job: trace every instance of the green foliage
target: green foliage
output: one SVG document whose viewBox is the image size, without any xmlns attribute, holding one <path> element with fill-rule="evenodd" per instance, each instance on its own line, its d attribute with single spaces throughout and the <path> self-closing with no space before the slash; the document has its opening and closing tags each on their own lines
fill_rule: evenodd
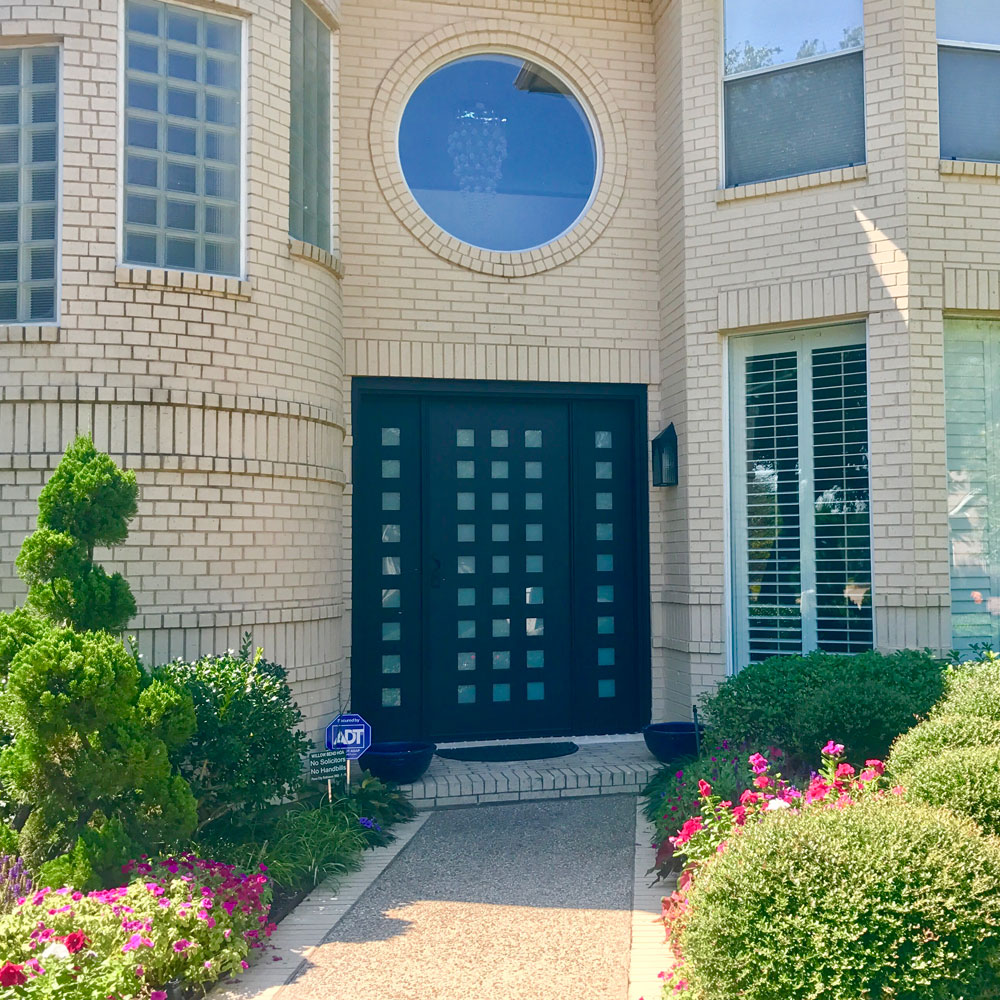
<svg viewBox="0 0 1000 1000">
<path fill-rule="evenodd" d="M 293 807 L 286 810 L 274 828 L 271 838 L 260 844 L 246 844 L 232 847 L 233 855 L 241 866 L 251 868 L 264 863 L 268 875 L 278 887 L 288 890 L 297 890 L 314 887 L 329 877 L 357 870 L 361 864 L 361 855 L 368 844 L 364 828 L 359 824 L 357 813 L 342 800 L 334 800 L 333 807 L 328 803 L 313 807 Z"/>
<path fill-rule="evenodd" d="M 22 644 L 10 658 L 7 685 L 0 707 L 0 718 L 15 740 L 0 753 L 0 771 L 6 795 L 19 805 L 19 852 L 34 866 L 68 852 L 83 852 L 95 874 L 107 870 L 109 847 L 135 841 L 147 851 L 188 836 L 194 827 L 194 801 L 186 782 L 172 771 L 164 736 L 173 741 L 190 736 L 193 713 L 189 700 L 161 680 L 146 679 L 135 659 L 110 632 L 79 632 L 49 624 L 28 629 L 16 612 L 6 624 L 8 634 L 20 629 Z"/>
<path fill-rule="evenodd" d="M 784 813 L 749 827 L 699 873 L 690 891 L 679 947 L 684 959 L 682 971 L 691 1000 L 824 1000 L 828 998 L 892 998 L 896 1000 L 965 1000 L 993 995 L 1000 987 L 1000 845 L 962 818 L 892 798 L 874 799 L 843 809 L 811 809 L 799 815 Z"/>
<path fill-rule="evenodd" d="M 832 654 L 818 651 L 805 655 L 779 656 L 746 666 L 740 673 L 724 681 L 714 693 L 701 697 L 702 715 L 714 738 L 764 753 L 771 744 L 802 761 L 814 760 L 820 748 L 831 738 L 845 745 L 848 759 L 860 763 L 869 758 L 883 759 L 895 736 L 913 725 L 914 718 L 927 713 L 942 694 L 942 665 L 926 652 L 904 651 L 888 654 L 869 652 L 853 655 Z"/>
<path fill-rule="evenodd" d="M 990 746 L 966 746 L 943 750 L 934 757 L 925 757 L 914 765 L 912 769 L 899 775 L 898 779 L 907 790 L 910 798 L 932 806 L 945 807 L 976 822 L 989 834 L 1000 837 L 1000 742 Z"/>
<path fill-rule="evenodd" d="M 934 714 L 899 737 L 894 743 L 887 762 L 887 769 L 900 780 L 918 764 L 926 759 L 935 757 L 946 750 L 970 747 L 1000 746 L 1000 721 L 972 715 Z"/>
<path fill-rule="evenodd" d="M 988 651 L 982 660 L 949 667 L 944 675 L 945 695 L 935 709 L 936 714 L 948 714 L 983 717 L 1000 723 L 1000 656 Z"/>
<path fill-rule="evenodd" d="M 197 727 L 190 739 L 174 748 L 171 756 L 180 773 L 189 781 L 197 802 L 199 829 L 238 813 L 239 821 L 249 822 L 275 798 L 293 797 L 301 787 L 302 758 L 312 745 L 298 729 L 303 717 L 292 698 L 282 666 L 264 660 L 259 649 L 253 657 L 248 634 L 240 651 L 205 657 L 189 663 L 179 659 L 156 669 L 154 676 L 172 688 L 186 690 L 193 698 Z"/>
<path fill-rule="evenodd" d="M 352 783 L 346 800 L 358 817 L 367 817 L 375 821 L 384 828 L 413 818 L 417 812 L 410 799 L 395 786 L 385 783 L 367 771 L 362 771 L 361 776 Z"/>
<path fill-rule="evenodd" d="M 700 808 L 699 781 L 707 781 L 721 798 L 735 802 L 750 783 L 751 775 L 746 764 L 746 756 L 719 744 L 706 751 L 699 757 L 660 768 L 641 793 L 645 799 L 644 814 L 656 827 L 657 842 L 661 843 L 669 836 L 675 834 L 686 819 L 698 814 Z"/>
<path fill-rule="evenodd" d="M 71 446 L 39 495 L 38 529 L 26 538 L 16 561 L 18 573 L 29 584 L 28 605 L 55 623 L 67 623 L 79 630 L 105 629 L 116 632 L 122 630 L 137 608 L 126 580 L 118 573 L 110 575 L 93 561 L 95 547 L 119 545 L 127 537 L 128 523 L 137 513 L 138 490 L 134 472 L 120 470 L 108 455 L 97 451 L 88 435 L 80 437 Z"/>
</svg>

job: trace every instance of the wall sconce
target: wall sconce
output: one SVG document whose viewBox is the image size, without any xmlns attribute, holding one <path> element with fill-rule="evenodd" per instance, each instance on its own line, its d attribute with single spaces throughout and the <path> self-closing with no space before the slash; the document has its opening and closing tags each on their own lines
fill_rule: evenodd
<svg viewBox="0 0 1000 1000">
<path fill-rule="evenodd" d="M 676 486 L 678 482 L 678 448 L 677 433 L 672 423 L 652 440 L 652 481 L 654 486 Z"/>
</svg>

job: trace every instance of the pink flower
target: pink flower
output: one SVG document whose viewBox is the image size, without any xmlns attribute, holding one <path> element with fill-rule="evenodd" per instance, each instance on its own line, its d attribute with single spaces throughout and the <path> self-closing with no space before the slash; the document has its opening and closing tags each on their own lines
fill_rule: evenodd
<svg viewBox="0 0 1000 1000">
<path fill-rule="evenodd" d="M 145 974 L 144 966 L 136 966 L 135 972 L 136 978 L 142 978 Z"/>
<path fill-rule="evenodd" d="M 179 939 L 173 943 L 173 950 L 179 953 L 184 951 L 191 947 L 191 942 L 186 939 Z"/>
<path fill-rule="evenodd" d="M 771 783 L 771 779 L 767 776 L 763 774 L 759 774 L 754 780 L 753 784 L 758 788 L 762 790 L 768 788 Z"/>
<path fill-rule="evenodd" d="M 150 1000 L 167 1000 L 167 995 L 166 991 L 160 990 L 156 990 L 151 992 L 150 996 Z"/>
<path fill-rule="evenodd" d="M 855 775 L 855 770 L 849 763 L 843 762 L 838 764 L 834 775 L 839 778 L 844 777 L 849 777 Z"/>
<path fill-rule="evenodd" d="M 746 817 L 746 808 L 743 806 L 738 806 L 733 809 L 733 815 L 736 823 L 741 826 L 744 825 Z"/>
<path fill-rule="evenodd" d="M 747 789 L 741 795 L 739 800 L 741 805 L 745 806 L 749 804 L 756 804 L 760 798 L 759 794 Z"/>
<path fill-rule="evenodd" d="M 844 751 L 844 745 L 834 743 L 831 739 L 823 748 L 821 752 L 825 755 L 836 756 L 842 755 Z"/>
<path fill-rule="evenodd" d="M 702 797 L 706 797 L 710 795 L 712 791 L 711 785 L 703 779 L 700 779 L 698 783 L 699 793 Z"/>
<path fill-rule="evenodd" d="M 884 775 L 885 771 L 885 765 L 881 760 L 875 759 L 870 759 L 865 761 L 866 766 L 874 770 L 879 776 Z"/>
<path fill-rule="evenodd" d="M 900 785 L 895 785 L 891 790 L 893 794 L 898 796 L 905 794 L 905 788 Z"/>
<path fill-rule="evenodd" d="M 754 773 L 758 775 L 763 774 L 768 768 L 768 760 L 759 753 L 756 753 L 749 757 L 748 761 Z"/>
</svg>

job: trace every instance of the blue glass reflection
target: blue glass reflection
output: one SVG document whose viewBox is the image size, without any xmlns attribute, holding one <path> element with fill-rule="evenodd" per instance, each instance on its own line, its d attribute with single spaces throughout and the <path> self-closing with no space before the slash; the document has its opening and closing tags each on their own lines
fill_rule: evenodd
<svg viewBox="0 0 1000 1000">
<path fill-rule="evenodd" d="M 406 181 L 419 205 L 442 229 L 464 242 L 495 251 L 522 251 L 549 243 L 570 228 L 586 209 L 596 182 L 597 152 L 593 130 L 578 100 L 546 69 L 517 57 L 491 54 L 461 58 L 434 72 L 418 86 L 404 109 L 399 132 L 400 161 Z"/>
</svg>

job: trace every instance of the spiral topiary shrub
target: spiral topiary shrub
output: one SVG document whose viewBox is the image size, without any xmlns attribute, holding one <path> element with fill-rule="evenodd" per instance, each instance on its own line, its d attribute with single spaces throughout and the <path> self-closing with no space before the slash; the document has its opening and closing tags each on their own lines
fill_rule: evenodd
<svg viewBox="0 0 1000 1000">
<path fill-rule="evenodd" d="M 912 727 L 916 718 L 929 712 L 943 692 L 942 664 L 925 652 L 906 650 L 888 654 L 873 652 L 849 655 L 814 652 L 804 655 L 780 656 L 749 665 L 720 685 L 714 693 L 702 697 L 700 710 L 715 740 L 727 739 L 732 745 L 763 752 L 772 744 L 810 764 L 814 762 L 816 749 L 832 738 L 845 745 L 847 757 L 858 764 L 869 758 L 883 759 L 896 735 Z"/>
<path fill-rule="evenodd" d="M 784 812 L 746 829 L 694 879 L 678 944 L 682 957 L 683 997 L 698 1000 L 854 1000 L 891 997 L 895 1000 L 964 1000 L 994 995 L 1000 987 L 1000 845 L 961 817 L 889 796 L 844 808 L 814 809 L 795 814 Z"/>
<path fill-rule="evenodd" d="M 918 764 L 927 759 L 936 757 L 945 750 L 969 747 L 1000 746 L 1000 721 L 969 715 L 938 715 L 934 714 L 900 736 L 894 743 L 887 761 L 887 769 L 900 780 Z"/>
<path fill-rule="evenodd" d="M 898 776 L 912 799 L 934 806 L 944 807 L 974 820 L 989 834 L 1000 837 L 1000 743 L 990 746 L 969 746 L 943 750 L 935 757 L 926 757 L 916 763 L 912 769 Z"/>
<path fill-rule="evenodd" d="M 977 716 L 1000 722 L 1000 656 L 989 652 L 982 661 L 966 663 L 948 668 L 944 676 L 944 696 L 935 709 L 936 714 L 947 714 Z"/>
</svg>

